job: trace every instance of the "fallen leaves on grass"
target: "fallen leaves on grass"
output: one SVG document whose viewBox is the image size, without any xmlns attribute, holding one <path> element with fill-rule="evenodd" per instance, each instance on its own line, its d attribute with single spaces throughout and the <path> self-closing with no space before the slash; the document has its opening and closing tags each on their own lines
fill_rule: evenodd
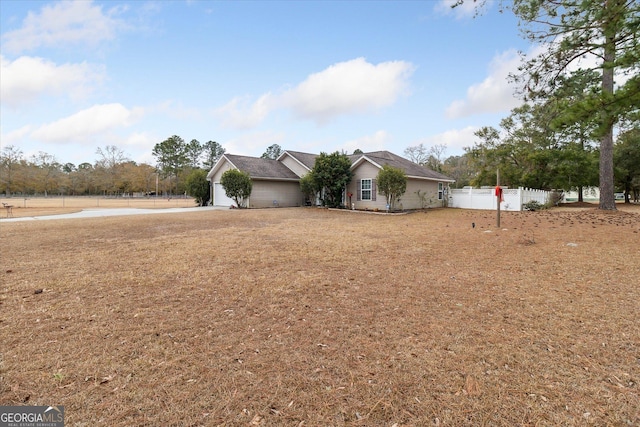
<svg viewBox="0 0 640 427">
<path fill-rule="evenodd" d="M 0 320 L 0 403 L 5 404 L 64 404 L 67 423 L 93 425 L 358 426 L 487 425 L 640 425 L 638 377 L 640 290 L 633 278 L 640 277 L 640 265 L 628 261 L 637 252 L 640 211 L 604 213 L 592 209 L 502 213 L 502 229 L 493 228 L 493 212 L 440 209 L 400 216 L 364 215 L 303 208 L 291 209 L 218 211 L 189 214 L 2 224 L 3 244 L 13 249 L 0 255 L 0 271 L 14 271 L 0 289 L 3 316 Z M 535 235 L 535 244 L 523 244 L 522 237 Z M 47 289 L 34 298 L 33 289 Z M 52 381 L 51 372 L 65 375 Z"/>
</svg>

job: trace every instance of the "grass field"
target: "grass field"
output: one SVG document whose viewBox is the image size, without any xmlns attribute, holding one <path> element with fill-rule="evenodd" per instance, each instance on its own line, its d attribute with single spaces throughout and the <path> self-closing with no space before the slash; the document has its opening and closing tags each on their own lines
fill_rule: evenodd
<svg viewBox="0 0 640 427">
<path fill-rule="evenodd" d="M 177 214 L 0 223 L 0 405 L 64 405 L 67 426 L 640 426 L 640 206 L 631 206 L 617 212 L 565 208 L 536 212 L 502 212 L 502 228 L 496 229 L 494 212 L 441 209 L 391 216 L 307 208 L 209 211 Z"/>
</svg>

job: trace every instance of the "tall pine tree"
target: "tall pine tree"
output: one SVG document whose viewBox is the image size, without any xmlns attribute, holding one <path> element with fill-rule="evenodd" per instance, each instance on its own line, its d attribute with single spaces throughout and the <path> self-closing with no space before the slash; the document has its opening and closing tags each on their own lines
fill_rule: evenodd
<svg viewBox="0 0 640 427">
<path fill-rule="evenodd" d="M 597 124 L 600 147 L 599 181 L 600 189 L 600 209 L 615 210 L 613 152 L 613 141 L 614 127 L 618 121 L 637 111 L 640 101 L 640 79 L 638 72 L 640 61 L 640 3 L 636 0 L 514 0 L 511 8 L 523 24 L 524 35 L 534 43 L 542 45 L 545 49 L 542 54 L 527 61 L 521 69 L 521 77 L 526 84 L 526 96 L 531 99 L 546 98 L 554 92 L 560 79 L 585 70 L 596 70 L 601 76 L 600 86 L 588 96 L 567 106 L 573 121 L 592 120 Z"/>
</svg>

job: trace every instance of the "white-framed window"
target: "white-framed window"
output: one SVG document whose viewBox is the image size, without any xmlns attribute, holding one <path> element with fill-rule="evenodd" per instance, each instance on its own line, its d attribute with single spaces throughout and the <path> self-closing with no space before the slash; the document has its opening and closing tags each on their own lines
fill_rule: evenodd
<svg viewBox="0 0 640 427">
<path fill-rule="evenodd" d="M 444 186 L 442 182 L 439 182 L 438 185 L 438 200 L 443 200 L 444 196 Z"/>
<path fill-rule="evenodd" d="M 372 180 L 370 179 L 362 179 L 361 182 L 361 200 L 365 201 L 369 201 L 372 200 Z"/>
<path fill-rule="evenodd" d="M 376 201 L 376 179 L 358 179 L 356 182 L 356 201 Z"/>
</svg>

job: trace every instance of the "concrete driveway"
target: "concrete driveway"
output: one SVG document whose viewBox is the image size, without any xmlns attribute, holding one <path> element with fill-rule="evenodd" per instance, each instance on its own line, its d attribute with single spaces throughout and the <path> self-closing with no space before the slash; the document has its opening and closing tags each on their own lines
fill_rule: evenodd
<svg viewBox="0 0 640 427">
<path fill-rule="evenodd" d="M 26 221 L 36 221 L 62 219 L 74 219 L 91 218 L 113 216 L 140 215 L 160 214 L 171 213 L 188 213 L 209 211 L 216 210 L 229 210 L 229 207 L 217 207 L 208 206 L 204 207 L 175 208 L 157 209 L 126 208 L 92 209 L 84 209 L 79 212 L 65 214 L 29 217 L 9 218 L 4 218 L 0 219 L 0 223 Z"/>
</svg>

